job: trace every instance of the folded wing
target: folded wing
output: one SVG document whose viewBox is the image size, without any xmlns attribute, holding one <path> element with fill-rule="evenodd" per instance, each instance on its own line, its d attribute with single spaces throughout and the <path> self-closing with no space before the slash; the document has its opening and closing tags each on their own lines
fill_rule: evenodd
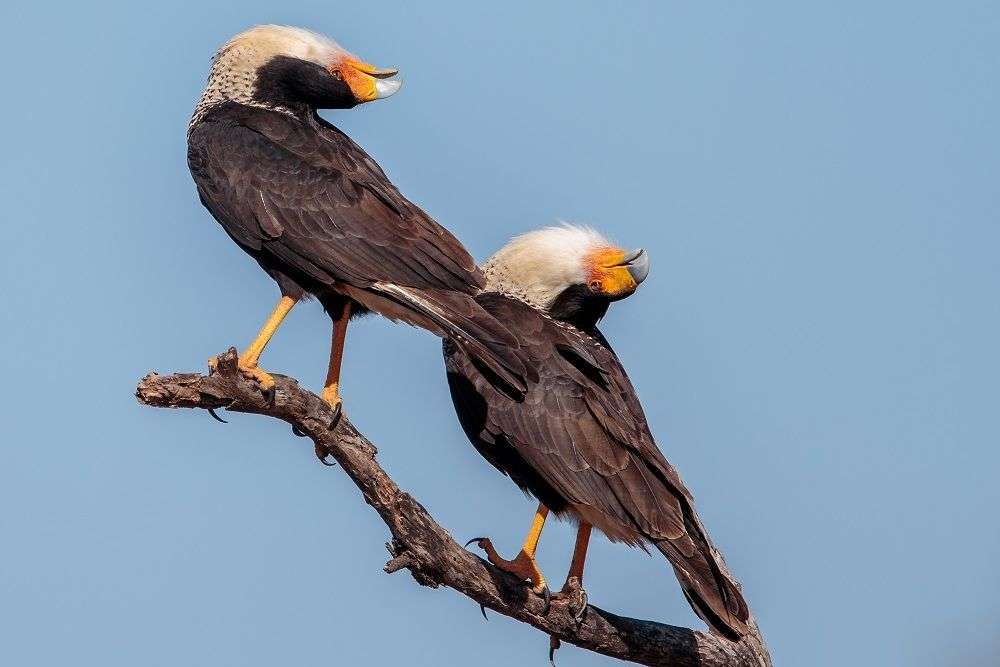
<svg viewBox="0 0 1000 667">
<path fill-rule="evenodd" d="M 554 511 L 571 512 L 600 529 L 611 539 L 635 545 L 653 545 L 668 558 L 694 610 L 708 623 L 731 638 L 745 634 L 748 609 L 736 585 L 721 571 L 715 551 L 694 509 L 692 497 L 678 475 L 656 446 L 633 388 L 616 355 L 602 338 L 594 338 L 546 317 L 523 303 L 493 293 L 478 297 L 481 304 L 516 333 L 525 365 L 538 374 L 520 401 L 509 396 L 458 349 L 445 347 L 450 386 L 463 425 L 483 456 Z"/>
<path fill-rule="evenodd" d="M 189 139 L 189 162 L 203 202 L 233 238 L 267 268 L 273 267 L 314 291 L 335 290 L 384 315 L 462 341 L 462 345 L 511 385 L 522 390 L 524 369 L 508 350 L 517 348 L 516 338 L 472 298 L 483 286 L 483 276 L 470 255 L 456 238 L 398 192 L 375 162 L 348 137 L 317 119 L 308 124 L 274 112 L 258 113 L 252 109 L 223 123 L 207 119 L 194 128 Z"/>
</svg>

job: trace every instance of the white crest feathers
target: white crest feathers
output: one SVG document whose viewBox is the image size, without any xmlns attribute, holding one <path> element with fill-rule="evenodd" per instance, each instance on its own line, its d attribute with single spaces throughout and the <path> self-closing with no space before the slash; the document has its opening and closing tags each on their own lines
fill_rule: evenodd
<svg viewBox="0 0 1000 667">
<path fill-rule="evenodd" d="M 514 238 L 490 258 L 483 267 L 487 280 L 487 290 L 504 292 L 546 310 L 563 291 L 573 285 L 587 283 L 586 258 L 600 248 L 605 248 L 613 245 L 601 234 L 590 228 L 563 223 L 559 226 L 553 226 L 525 233 Z"/>
</svg>

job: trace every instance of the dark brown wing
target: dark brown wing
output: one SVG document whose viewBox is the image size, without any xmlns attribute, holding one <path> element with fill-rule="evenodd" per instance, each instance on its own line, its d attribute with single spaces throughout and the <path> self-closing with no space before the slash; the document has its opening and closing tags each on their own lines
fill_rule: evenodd
<svg viewBox="0 0 1000 667">
<path fill-rule="evenodd" d="M 374 161 L 349 138 L 330 127 L 277 112 L 233 105 L 216 111 L 194 127 L 189 138 L 189 163 L 203 201 L 229 233 L 242 245 L 278 260 L 295 274 L 324 285 L 342 281 L 364 289 L 380 281 L 418 288 L 435 288 L 474 293 L 483 285 L 481 271 L 458 240 L 398 192 Z"/>
<path fill-rule="evenodd" d="M 494 294 L 482 294 L 478 299 L 482 305 L 516 332 L 525 364 L 538 374 L 520 401 L 509 396 L 458 349 L 446 347 L 446 361 L 452 393 L 463 427 L 483 456 L 556 512 L 571 512 L 602 530 L 609 538 L 633 544 L 653 544 L 668 557 L 693 607 L 708 623 L 731 638 L 745 633 L 748 609 L 737 587 L 721 572 L 712 547 L 694 509 L 692 498 L 678 475 L 656 446 L 633 388 L 619 360 L 605 342 L 550 319 L 521 302 Z"/>
<path fill-rule="evenodd" d="M 347 136 L 315 117 L 300 118 L 277 112 L 229 104 L 213 111 L 192 128 L 189 138 L 189 164 L 203 202 L 234 240 L 263 265 L 288 276 L 307 290 L 320 293 L 331 288 L 392 319 L 404 321 L 454 339 L 517 390 L 523 389 L 525 370 L 514 352 L 518 343 L 506 327 L 481 308 L 472 297 L 483 285 L 482 273 L 460 242 L 419 208 L 404 198 L 372 159 Z"/>
</svg>

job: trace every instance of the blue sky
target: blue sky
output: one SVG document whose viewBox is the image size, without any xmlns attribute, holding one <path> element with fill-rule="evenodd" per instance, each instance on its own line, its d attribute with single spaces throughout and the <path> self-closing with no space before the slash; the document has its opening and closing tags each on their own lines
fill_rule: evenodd
<svg viewBox="0 0 1000 667">
<path fill-rule="evenodd" d="M 3 200 L 2 455 L 0 470 L 0 663 L 15 665 L 202 665 L 347 664 L 478 665 L 545 664 L 546 637 L 494 614 L 486 624 L 473 603 L 450 591 L 421 589 L 406 574 L 384 575 L 386 530 L 338 468 L 323 468 L 282 423 L 236 414 L 225 427 L 203 413 L 144 410 L 131 394 L 145 372 L 202 369 L 209 355 L 248 341 L 277 297 L 272 282 L 228 240 L 197 200 L 185 163 L 185 127 L 218 44 L 255 22 L 282 22 L 322 30 L 372 62 L 400 67 L 406 84 L 394 99 L 327 116 L 369 151 L 402 189 L 484 259 L 512 234 L 563 219 L 593 224 L 625 245 L 648 248 L 654 269 L 638 295 L 614 307 L 603 325 L 635 382 L 660 445 L 691 487 L 707 526 L 746 590 L 778 665 L 974 665 L 995 658 L 1000 447 L 998 420 L 1000 245 L 1000 6 L 990 2 L 549 3 L 264 3 L 25 3 L 4 8 Z M 447 394 L 437 340 L 425 333 L 371 318 L 351 328 L 344 371 L 346 410 L 379 447 L 381 463 L 459 538 L 485 534 L 513 554 L 534 506 L 475 453 L 460 431 Z M 597 538 L 586 578 L 592 601 L 614 612 L 697 626 L 665 562 Z M 325 370 L 329 322 L 315 303 L 295 310 L 264 356 L 263 364 L 318 390 Z M 550 579 L 562 581 L 572 546 L 572 529 L 554 523 L 541 538 L 540 560 Z M 565 645 L 559 665 L 598 665 L 608 660 Z"/>
</svg>

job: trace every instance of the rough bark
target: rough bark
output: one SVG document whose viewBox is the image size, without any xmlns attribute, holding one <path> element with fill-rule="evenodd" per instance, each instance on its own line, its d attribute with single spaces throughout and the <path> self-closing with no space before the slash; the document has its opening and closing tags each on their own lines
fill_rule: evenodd
<svg viewBox="0 0 1000 667">
<path fill-rule="evenodd" d="M 513 576 L 499 570 L 458 544 L 411 495 L 400 489 L 376 461 L 377 448 L 344 417 L 330 431 L 331 409 L 321 398 L 301 388 L 294 379 L 276 375 L 276 390 L 270 398 L 237 370 L 237 353 L 232 349 L 219 356 L 215 371 L 210 376 L 188 373 L 168 375 L 149 374 L 141 380 L 135 393 L 140 403 L 155 407 L 219 409 L 270 416 L 287 422 L 314 442 L 318 452 L 326 452 L 339 463 L 391 531 L 392 541 L 386 545 L 392 557 L 383 569 L 390 573 L 406 568 L 418 583 L 429 587 L 448 586 L 487 608 L 530 625 L 551 636 L 554 647 L 561 640 L 601 654 L 646 665 L 670 665 L 674 667 L 771 667 L 770 657 L 753 617 L 750 621 L 752 633 L 737 643 L 713 634 L 655 622 L 618 616 L 590 604 L 581 622 L 575 621 L 568 602 L 557 598 L 543 615 L 544 601 Z"/>
</svg>

